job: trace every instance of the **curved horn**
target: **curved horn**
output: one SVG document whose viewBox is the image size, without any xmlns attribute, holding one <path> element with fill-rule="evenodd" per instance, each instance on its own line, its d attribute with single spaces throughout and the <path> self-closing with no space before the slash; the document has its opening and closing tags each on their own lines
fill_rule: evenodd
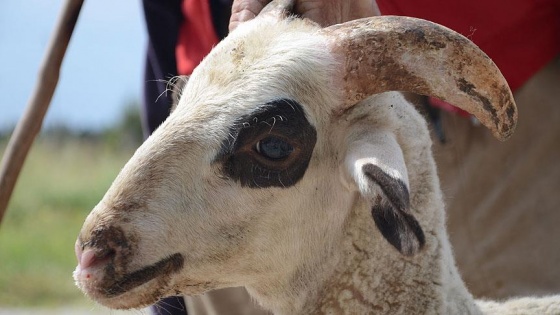
<svg viewBox="0 0 560 315">
<path fill-rule="evenodd" d="M 439 98 L 456 106 L 472 114 L 500 140 L 505 140 L 513 133 L 517 119 L 517 109 L 511 92 L 506 81 L 493 61 L 467 38 L 443 26 L 427 21 L 415 18 L 391 16 L 382 16 L 358 20 L 328 27 L 321 31 L 330 39 L 332 49 L 336 56 L 342 60 L 345 70 L 343 81 L 346 102 L 343 109 L 349 108 L 359 101 L 373 94 L 389 91 L 406 91 Z"/>
</svg>

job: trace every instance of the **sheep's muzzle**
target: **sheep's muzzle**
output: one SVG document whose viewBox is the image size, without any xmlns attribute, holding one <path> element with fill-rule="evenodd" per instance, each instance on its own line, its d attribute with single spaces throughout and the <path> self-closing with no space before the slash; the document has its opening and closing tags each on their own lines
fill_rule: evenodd
<svg viewBox="0 0 560 315">
<path fill-rule="evenodd" d="M 74 273 L 74 277 L 77 284 L 87 295 L 101 303 L 114 308 L 130 307 L 130 305 L 115 305 L 114 299 L 152 281 L 157 282 L 157 289 L 152 299 L 156 300 L 160 297 L 159 288 L 164 287 L 170 276 L 183 268 L 184 258 L 179 252 L 163 258 L 156 262 L 140 268 L 130 268 L 130 262 L 135 255 L 136 245 L 136 238 L 132 235 L 127 235 L 121 228 L 113 226 L 95 228 L 88 236 L 80 236 L 76 243 L 76 254 L 78 261 L 78 265 Z"/>
</svg>

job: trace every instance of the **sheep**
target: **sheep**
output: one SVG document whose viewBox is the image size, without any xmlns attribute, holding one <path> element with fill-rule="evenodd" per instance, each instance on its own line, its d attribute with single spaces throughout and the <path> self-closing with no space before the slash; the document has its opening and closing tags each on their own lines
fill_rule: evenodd
<svg viewBox="0 0 560 315">
<path fill-rule="evenodd" d="M 139 148 L 114 181 L 107 193 L 86 219 L 76 243 L 78 265 L 73 275 L 78 286 L 91 298 L 112 309 L 136 308 L 152 304 L 164 296 L 180 294 L 195 295 L 219 288 L 244 286 L 260 305 L 276 314 L 401 314 L 560 313 L 560 297 L 522 299 L 504 304 L 475 300 L 467 290 L 456 267 L 445 227 L 445 214 L 427 124 L 399 90 L 440 97 L 472 113 L 501 140 L 512 134 L 518 114 L 507 84 L 491 60 L 466 39 L 448 29 L 426 21 L 401 17 L 379 17 L 355 21 L 322 29 L 310 21 L 288 16 L 286 8 L 273 2 L 259 17 L 238 27 L 205 58 L 186 83 L 177 107 L 160 128 Z"/>
</svg>

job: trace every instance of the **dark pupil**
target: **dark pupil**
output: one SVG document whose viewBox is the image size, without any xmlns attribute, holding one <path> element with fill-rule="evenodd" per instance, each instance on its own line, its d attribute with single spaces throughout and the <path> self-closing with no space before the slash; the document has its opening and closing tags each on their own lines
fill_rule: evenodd
<svg viewBox="0 0 560 315">
<path fill-rule="evenodd" d="M 262 155 L 267 158 L 275 160 L 284 158 L 291 154 L 293 147 L 288 143 L 278 138 L 274 137 L 268 137 L 258 142 L 256 146 L 256 150 Z"/>
</svg>

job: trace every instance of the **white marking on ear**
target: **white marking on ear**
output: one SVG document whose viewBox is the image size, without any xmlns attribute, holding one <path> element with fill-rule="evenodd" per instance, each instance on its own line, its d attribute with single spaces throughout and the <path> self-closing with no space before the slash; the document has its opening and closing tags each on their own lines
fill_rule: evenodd
<svg viewBox="0 0 560 315">
<path fill-rule="evenodd" d="M 378 166 L 384 172 L 393 178 L 402 181 L 409 190 L 409 185 L 408 174 L 402 151 L 393 134 L 385 130 L 372 129 L 368 130 L 364 130 L 356 134 L 349 140 L 350 142 L 345 160 L 346 169 L 357 185 L 360 192 L 365 195 L 370 195 L 372 186 L 362 170 L 364 165 L 371 164 Z"/>
</svg>

